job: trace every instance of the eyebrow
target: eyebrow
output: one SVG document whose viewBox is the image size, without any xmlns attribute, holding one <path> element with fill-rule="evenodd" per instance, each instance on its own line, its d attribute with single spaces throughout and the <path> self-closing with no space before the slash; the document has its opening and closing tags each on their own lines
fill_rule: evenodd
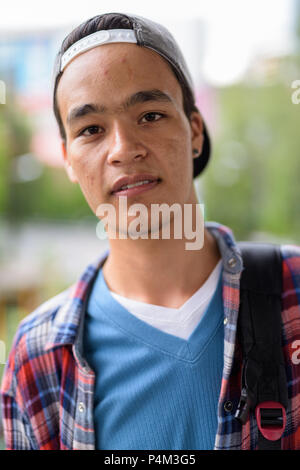
<svg viewBox="0 0 300 470">
<path fill-rule="evenodd" d="M 135 93 L 125 100 L 125 102 L 121 104 L 121 109 L 126 110 L 131 107 L 137 104 L 144 103 L 150 101 L 167 102 L 171 102 L 173 101 L 169 95 L 157 89 L 151 90 L 145 90 Z M 86 104 L 82 105 L 72 108 L 67 117 L 67 124 L 71 125 L 82 117 L 92 113 L 101 114 L 105 113 L 108 109 L 104 106 L 91 103 Z"/>
</svg>

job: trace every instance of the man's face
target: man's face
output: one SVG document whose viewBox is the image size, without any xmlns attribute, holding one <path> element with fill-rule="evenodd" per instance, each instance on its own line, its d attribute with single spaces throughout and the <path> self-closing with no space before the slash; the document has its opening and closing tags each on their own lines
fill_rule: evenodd
<svg viewBox="0 0 300 470">
<path fill-rule="evenodd" d="M 193 185 L 193 172 L 192 149 L 196 148 L 201 152 L 203 140 L 202 131 L 202 122 L 199 113 L 193 113 L 190 122 L 184 112 L 182 90 L 169 65 L 157 53 L 133 44 L 108 44 L 88 51 L 75 58 L 66 68 L 57 89 L 57 101 L 66 133 L 66 143 L 63 147 L 66 168 L 71 181 L 78 182 L 88 203 L 95 214 L 100 204 L 107 203 L 112 204 L 117 208 L 119 195 L 127 195 L 127 204 L 141 203 L 150 208 L 151 203 L 161 204 L 186 203 L 196 202 Z M 113 192 L 113 188 L 119 178 L 136 175 L 148 175 L 157 183 L 149 183 L 139 187 L 139 189 Z"/>
</svg>

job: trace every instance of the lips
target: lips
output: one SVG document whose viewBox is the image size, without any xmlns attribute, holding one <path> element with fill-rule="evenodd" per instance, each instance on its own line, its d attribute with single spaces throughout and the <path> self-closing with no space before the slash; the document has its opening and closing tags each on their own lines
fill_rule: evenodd
<svg viewBox="0 0 300 470">
<path fill-rule="evenodd" d="M 161 179 L 152 175 L 148 174 L 141 174 L 137 175 L 130 175 L 121 177 L 117 179 L 112 188 L 111 194 L 113 194 L 130 188 L 127 188 L 128 185 L 133 185 L 137 183 L 141 183 L 141 186 L 143 181 L 146 185 L 147 184 L 161 181 Z M 134 187 L 139 187 L 139 185 L 135 186 L 131 186 Z"/>
</svg>

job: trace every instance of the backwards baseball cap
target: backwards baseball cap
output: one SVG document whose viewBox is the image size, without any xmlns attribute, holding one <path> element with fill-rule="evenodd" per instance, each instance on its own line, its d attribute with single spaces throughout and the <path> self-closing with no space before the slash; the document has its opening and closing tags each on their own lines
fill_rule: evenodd
<svg viewBox="0 0 300 470">
<path fill-rule="evenodd" d="M 74 43 L 66 50 L 64 50 L 64 41 L 60 50 L 57 55 L 54 68 L 54 98 L 59 79 L 64 70 L 71 61 L 80 54 L 88 50 L 105 44 L 125 42 L 126 43 L 134 43 L 139 46 L 148 48 L 156 52 L 169 63 L 183 89 L 188 92 L 195 102 L 192 79 L 183 55 L 179 47 L 171 33 L 163 26 L 151 20 L 138 16 L 119 13 L 115 14 L 121 16 L 130 21 L 133 29 L 103 29 L 85 36 Z M 194 170 L 193 171 L 194 178 L 200 174 L 207 165 L 210 155 L 210 140 L 205 123 L 203 122 L 203 132 L 204 140 L 201 154 L 196 158 L 193 159 Z M 99 20 L 103 17 L 110 15 L 109 13 L 95 17 Z"/>
</svg>

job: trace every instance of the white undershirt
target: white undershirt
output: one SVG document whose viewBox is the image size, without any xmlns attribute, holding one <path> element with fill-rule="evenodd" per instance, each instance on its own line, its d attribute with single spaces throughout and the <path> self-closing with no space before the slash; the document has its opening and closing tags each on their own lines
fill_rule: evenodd
<svg viewBox="0 0 300 470">
<path fill-rule="evenodd" d="M 202 286 L 179 308 L 170 308 L 146 303 L 130 299 L 119 295 L 111 291 L 110 292 L 114 299 L 118 301 L 124 308 L 141 320 L 160 330 L 187 340 L 196 327 L 210 302 L 216 289 L 222 267 L 222 259 L 220 259 L 208 278 Z"/>
</svg>

